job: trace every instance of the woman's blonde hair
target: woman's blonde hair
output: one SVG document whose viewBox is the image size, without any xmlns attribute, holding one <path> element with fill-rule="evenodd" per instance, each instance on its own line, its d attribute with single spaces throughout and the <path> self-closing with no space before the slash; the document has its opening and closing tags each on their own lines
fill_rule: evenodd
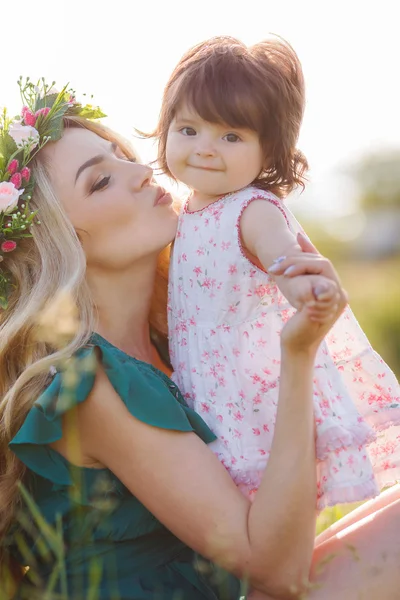
<svg viewBox="0 0 400 600">
<path fill-rule="evenodd" d="M 7 256 L 7 267 L 10 271 L 15 285 L 6 310 L 0 312 L 0 544 L 11 524 L 19 498 L 18 483 L 24 478 L 25 467 L 7 446 L 22 425 L 28 412 L 48 381 L 50 366 L 59 364 L 88 342 L 96 321 L 95 308 L 85 279 L 86 261 L 78 236 L 52 188 L 49 175 L 49 168 L 40 152 L 30 166 L 36 181 L 31 203 L 32 210 L 37 210 L 41 223 L 32 228 L 33 238 L 26 238 L 13 253 Z M 61 349 L 55 349 L 37 339 L 36 325 L 39 312 L 62 291 L 69 291 L 75 301 L 79 317 L 78 330 L 67 346 Z M 167 295 L 169 248 L 160 257 L 150 317 L 150 325 L 159 334 L 167 336 Z M 103 125 L 77 117 L 70 117 L 65 120 L 65 127 L 83 127 L 110 141 L 115 142 L 130 159 L 136 157 L 128 142 Z"/>
</svg>

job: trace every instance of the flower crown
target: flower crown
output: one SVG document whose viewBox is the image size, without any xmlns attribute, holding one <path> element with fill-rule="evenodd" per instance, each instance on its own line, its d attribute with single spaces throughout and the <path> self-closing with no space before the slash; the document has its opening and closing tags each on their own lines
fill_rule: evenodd
<svg viewBox="0 0 400 600">
<path fill-rule="evenodd" d="M 35 183 L 28 165 L 33 158 L 46 143 L 60 139 L 63 131 L 63 119 L 67 116 L 78 116 L 88 119 L 98 119 L 106 116 L 100 109 L 89 104 L 83 105 L 75 101 L 75 92 L 66 86 L 59 92 L 53 90 L 54 81 L 49 87 L 43 78 L 35 84 L 28 78 L 24 81 L 21 76 L 18 83 L 23 104 L 21 115 L 11 119 L 4 108 L 0 113 L 0 308 L 6 308 L 8 294 L 12 283 L 9 272 L 5 267 L 4 255 L 15 250 L 19 240 L 32 236 L 30 229 L 34 223 L 39 224 L 36 213 L 30 210 L 29 205 Z"/>
</svg>

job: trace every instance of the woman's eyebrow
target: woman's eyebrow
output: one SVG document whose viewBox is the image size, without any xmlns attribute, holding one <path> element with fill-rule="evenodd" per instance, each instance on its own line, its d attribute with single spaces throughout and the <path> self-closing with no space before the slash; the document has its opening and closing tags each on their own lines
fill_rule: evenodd
<svg viewBox="0 0 400 600">
<path fill-rule="evenodd" d="M 106 157 L 104 154 L 100 154 L 95 156 L 84 163 L 80 166 L 77 172 L 75 179 L 75 185 L 77 181 L 82 172 L 86 169 L 97 164 L 101 163 Z M 114 142 L 110 144 L 110 153 L 115 153 L 117 149 L 118 145 Z"/>
</svg>

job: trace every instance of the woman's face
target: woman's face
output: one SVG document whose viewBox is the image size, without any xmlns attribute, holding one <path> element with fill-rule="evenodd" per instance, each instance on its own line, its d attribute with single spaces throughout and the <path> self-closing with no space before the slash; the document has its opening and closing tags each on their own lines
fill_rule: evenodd
<svg viewBox="0 0 400 600">
<path fill-rule="evenodd" d="M 56 193 L 80 237 L 86 256 L 88 266 L 112 269 L 124 269 L 136 262 L 156 255 L 174 239 L 177 225 L 177 216 L 172 207 L 172 197 L 152 181 L 153 172 L 151 168 L 128 160 L 114 144 L 83 128 L 70 128 L 64 130 L 63 136 L 57 143 L 47 145 L 42 151 L 50 162 L 51 180 Z"/>
</svg>

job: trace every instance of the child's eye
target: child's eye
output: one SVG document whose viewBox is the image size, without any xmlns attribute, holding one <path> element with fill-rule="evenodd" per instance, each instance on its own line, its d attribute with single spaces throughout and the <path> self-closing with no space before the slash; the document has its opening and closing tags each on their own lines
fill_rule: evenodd
<svg viewBox="0 0 400 600">
<path fill-rule="evenodd" d="M 196 131 L 191 127 L 184 127 L 180 129 L 180 131 L 183 135 L 188 136 L 194 136 L 196 135 Z"/>
<path fill-rule="evenodd" d="M 233 133 L 228 133 L 230 134 L 226 134 L 223 139 L 224 139 L 229 142 L 234 143 L 240 141 L 241 141 L 238 135 L 237 135 Z"/>
<path fill-rule="evenodd" d="M 98 191 L 105 188 L 108 184 L 111 178 L 111 176 L 106 176 L 108 177 L 104 177 L 92 186 L 91 191 L 92 192 Z"/>
</svg>

